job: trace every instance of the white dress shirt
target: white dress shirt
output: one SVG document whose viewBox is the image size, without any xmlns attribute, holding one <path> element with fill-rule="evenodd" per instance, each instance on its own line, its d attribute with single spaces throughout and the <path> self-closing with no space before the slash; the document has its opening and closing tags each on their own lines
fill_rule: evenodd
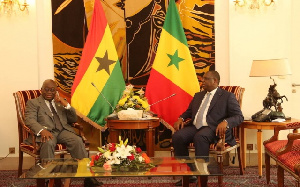
<svg viewBox="0 0 300 187">
<path fill-rule="evenodd" d="M 197 117 L 199 113 L 201 107 L 203 103 L 203 102 L 208 95 L 208 93 L 212 94 L 211 95 L 209 99 L 208 103 L 204 111 L 203 118 L 202 117 L 203 126 L 208 126 L 206 119 L 207 114 L 211 101 L 213 97 L 216 92 L 217 88 L 211 91 L 211 92 L 207 92 L 204 97 L 203 100 L 200 102 L 202 102 L 197 112 L 194 120 L 193 123 L 195 125 Z"/>
</svg>

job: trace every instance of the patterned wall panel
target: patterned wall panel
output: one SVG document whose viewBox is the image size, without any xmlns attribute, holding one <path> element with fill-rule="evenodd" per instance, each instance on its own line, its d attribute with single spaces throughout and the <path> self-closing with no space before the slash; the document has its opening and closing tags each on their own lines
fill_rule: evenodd
<svg viewBox="0 0 300 187">
<path fill-rule="evenodd" d="M 147 83 L 152 64 L 155 57 L 160 35 L 169 1 L 170 0 L 100 0 L 104 9 L 108 23 L 110 27 L 121 64 L 123 75 L 127 84 L 131 83 L 137 88 L 145 87 Z M 55 78 L 58 84 L 62 94 L 68 98 L 81 56 L 82 49 L 92 15 L 94 0 L 63 0 L 65 1 L 52 0 L 53 16 L 53 41 Z M 176 2 L 182 22 L 199 81 L 201 81 L 203 74 L 209 70 L 215 70 L 215 41 L 214 18 L 214 0 L 177 0 Z M 169 147 L 170 143 L 171 132 L 162 125 L 157 129 L 156 138 L 157 149 L 162 148 Z M 141 134 L 137 134 L 130 132 L 123 132 L 123 135 L 134 137 L 133 140 L 140 141 Z M 104 132 L 104 141 L 107 141 L 107 132 Z"/>
</svg>

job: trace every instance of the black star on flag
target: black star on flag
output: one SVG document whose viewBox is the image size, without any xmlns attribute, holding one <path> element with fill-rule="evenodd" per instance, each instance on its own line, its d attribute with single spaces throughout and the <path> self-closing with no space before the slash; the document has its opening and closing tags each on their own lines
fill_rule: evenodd
<svg viewBox="0 0 300 187">
<path fill-rule="evenodd" d="M 106 50 L 104 57 L 103 58 L 99 57 L 95 57 L 99 63 L 99 65 L 96 72 L 103 70 L 104 69 L 110 76 L 109 66 L 114 63 L 116 62 L 113 60 L 108 59 L 108 55 Z"/>
</svg>

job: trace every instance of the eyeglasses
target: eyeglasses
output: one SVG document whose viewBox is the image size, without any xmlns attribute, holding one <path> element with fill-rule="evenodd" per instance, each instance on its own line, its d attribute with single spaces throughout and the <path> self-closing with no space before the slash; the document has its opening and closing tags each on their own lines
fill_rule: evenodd
<svg viewBox="0 0 300 187">
<path fill-rule="evenodd" d="M 49 88 L 47 87 L 42 89 L 46 92 L 50 92 L 48 91 L 52 92 L 55 92 L 56 90 L 56 88 Z"/>
</svg>

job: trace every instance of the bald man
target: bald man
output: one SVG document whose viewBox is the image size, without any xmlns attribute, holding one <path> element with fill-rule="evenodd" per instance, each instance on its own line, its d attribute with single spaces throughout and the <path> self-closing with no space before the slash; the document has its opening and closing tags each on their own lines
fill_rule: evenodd
<svg viewBox="0 0 300 187">
<path fill-rule="evenodd" d="M 54 156 L 55 148 L 57 143 L 66 145 L 67 150 L 69 151 L 72 157 L 78 159 L 87 158 L 88 154 L 85 148 L 82 138 L 76 134 L 71 124 L 77 122 L 77 117 L 75 109 L 65 100 L 58 95 L 57 88 L 56 84 L 54 80 L 49 79 L 44 81 L 41 90 L 42 94 L 38 98 L 32 99 L 27 101 L 26 105 L 25 116 L 25 122 L 28 127 L 34 132 L 36 136 L 36 140 L 40 147 L 40 159 L 52 158 L 56 157 Z M 87 186 L 97 186 L 101 184 L 91 178 L 87 178 L 84 182 L 90 184 Z M 31 143 L 31 136 L 24 142 Z"/>
</svg>

